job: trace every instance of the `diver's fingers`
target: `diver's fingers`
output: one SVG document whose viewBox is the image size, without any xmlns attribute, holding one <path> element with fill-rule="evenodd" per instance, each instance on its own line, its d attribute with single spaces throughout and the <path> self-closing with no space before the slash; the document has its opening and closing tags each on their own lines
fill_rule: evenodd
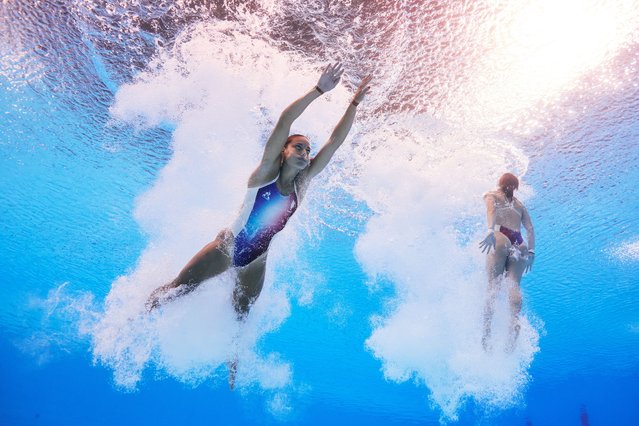
<svg viewBox="0 0 639 426">
<path fill-rule="evenodd" d="M 331 69 L 332 69 L 333 66 L 330 62 L 325 68 L 323 72 L 323 74 L 328 74 Z"/>
</svg>

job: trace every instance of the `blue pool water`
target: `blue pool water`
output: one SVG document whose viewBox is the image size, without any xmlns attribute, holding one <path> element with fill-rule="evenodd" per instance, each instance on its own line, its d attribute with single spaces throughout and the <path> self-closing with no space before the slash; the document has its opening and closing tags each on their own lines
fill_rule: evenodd
<svg viewBox="0 0 639 426">
<path fill-rule="evenodd" d="M 394 2 L 194 1 L 181 2 L 56 0 L 48 2 L 13 0 L 0 3 L 0 247 L 3 276 L 0 291 L 0 425 L 137 424 L 304 424 L 639 425 L 639 216 L 638 212 L 639 6 L 633 1 Z M 150 290 L 171 279 L 191 255 L 233 219 L 242 198 L 246 178 L 258 160 L 264 137 L 282 108 L 313 85 L 322 66 L 332 59 L 342 60 L 347 71 L 341 86 L 309 108 L 293 130 L 309 134 L 316 150 L 348 103 L 354 85 L 368 72 L 374 75 L 373 91 L 360 108 L 357 124 L 330 168 L 319 177 L 288 226 L 272 243 L 264 292 L 241 329 L 231 318 L 229 274 L 206 282 L 197 291 L 150 316 L 140 312 Z M 523 277 L 522 334 L 513 353 L 483 353 L 480 342 L 485 283 L 482 255 L 476 247 L 485 226 L 482 196 L 506 169 L 522 176 L 521 196 L 532 215 L 537 235 L 537 258 L 532 273 Z M 507 305 L 498 299 L 495 334 L 497 348 L 506 331 Z M 228 391 L 226 360 L 239 353 L 237 389 Z"/>
</svg>

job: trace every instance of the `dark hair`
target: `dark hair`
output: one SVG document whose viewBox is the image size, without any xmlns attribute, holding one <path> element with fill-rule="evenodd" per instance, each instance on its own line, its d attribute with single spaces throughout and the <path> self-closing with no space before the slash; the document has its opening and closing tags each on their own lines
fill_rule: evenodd
<svg viewBox="0 0 639 426">
<path fill-rule="evenodd" d="M 293 134 L 289 136 L 288 137 L 284 146 L 285 147 L 290 143 L 292 142 L 293 138 L 298 137 L 303 137 L 307 139 L 307 140 L 310 139 L 306 136 L 302 134 Z"/>
<path fill-rule="evenodd" d="M 509 186 L 513 186 L 515 188 L 513 189 L 518 189 L 518 185 L 519 183 L 518 178 L 514 175 L 510 173 L 504 173 L 500 178 L 498 184 L 500 188 L 505 188 Z"/>
</svg>

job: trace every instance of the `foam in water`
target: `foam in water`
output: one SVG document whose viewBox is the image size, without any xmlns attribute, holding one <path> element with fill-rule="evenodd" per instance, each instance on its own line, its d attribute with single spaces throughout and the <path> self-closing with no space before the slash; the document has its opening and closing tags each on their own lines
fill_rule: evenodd
<svg viewBox="0 0 639 426">
<path fill-rule="evenodd" d="M 611 254 L 618 259 L 622 261 L 635 261 L 639 260 L 639 241 L 631 241 L 623 243 L 616 247 L 610 250 Z"/>
<path fill-rule="evenodd" d="M 139 198 L 135 215 L 150 240 L 135 269 L 114 282 L 103 312 L 86 330 L 91 335 L 95 360 L 114 369 L 115 382 L 127 389 L 135 389 L 147 367 L 195 386 L 205 380 L 222 380 L 227 360 L 239 358 L 237 384 L 240 388 L 255 384 L 276 392 L 269 404 L 273 410 L 287 411 L 287 395 L 275 390 L 290 386 L 295 366 L 276 353 L 262 355 L 258 345 L 263 335 L 276 330 L 289 315 L 290 303 L 285 286 L 287 279 L 279 274 L 285 254 L 295 253 L 300 227 L 294 220 L 276 239 L 270 251 L 265 289 L 242 328 L 233 319 L 230 297 L 234 277 L 230 272 L 205 283 L 195 292 L 148 316 L 141 310 L 152 289 L 170 280 L 197 250 L 231 222 L 243 196 L 246 179 L 260 157 L 261 146 L 281 109 L 314 84 L 310 79 L 324 63 L 309 64 L 220 23 L 193 27 L 178 39 L 173 50 L 160 55 L 149 71 L 118 91 L 112 113 L 115 119 L 149 127 L 170 121 L 174 126 L 173 156 L 152 188 Z M 480 346 L 482 313 L 486 282 L 483 271 L 483 257 L 476 248 L 483 210 L 482 193 L 491 188 L 504 170 L 525 174 L 527 158 L 507 141 L 470 134 L 425 116 L 381 115 L 361 116 L 348 144 L 341 149 L 335 163 L 348 158 L 349 168 L 332 167 L 322 185 L 329 189 L 348 183 L 345 189 L 368 206 L 374 214 L 357 243 L 357 257 L 363 269 L 373 277 L 386 277 L 395 284 L 398 297 L 389 309 L 373 319 L 373 332 L 365 344 L 381 362 L 386 379 L 401 381 L 411 378 L 431 389 L 431 400 L 447 418 L 454 418 L 466 399 L 471 398 L 490 407 L 504 407 L 516 403 L 528 379 L 527 370 L 537 347 L 538 333 L 524 316 L 519 342 L 514 352 L 485 354 Z M 325 136 L 325 123 L 337 122 L 340 113 L 333 104 L 347 104 L 349 94 L 342 88 L 312 105 L 291 131 L 307 133 L 313 141 Z M 506 302 L 501 299 L 495 319 L 495 348 L 504 347 L 508 316 Z M 381 105 L 385 94 L 374 94 L 366 102 Z M 308 303 L 312 289 L 300 293 L 300 303 Z M 329 313 L 338 323 L 345 312 L 338 310 Z"/>
<path fill-rule="evenodd" d="M 522 281 L 524 308 L 521 317 L 522 330 L 513 353 L 504 352 L 509 318 L 509 309 L 503 288 L 497 303 L 493 331 L 493 352 L 485 353 L 481 347 L 482 312 L 486 296 L 485 258 L 476 245 L 484 237 L 485 217 L 482 193 L 495 187 L 496 180 L 506 170 L 523 177 L 528 167 L 527 157 L 513 142 L 496 136 L 517 128 L 525 135 L 539 126 L 540 113 L 535 109 L 539 103 L 549 105 L 567 91 L 574 90 L 580 78 L 605 61 L 627 41 L 634 16 L 628 3 L 610 4 L 591 2 L 567 8 L 546 2 L 541 5 L 555 20 L 549 27 L 547 19 L 523 28 L 517 24 L 534 6 L 511 3 L 509 20 L 499 24 L 500 30 L 493 41 L 488 37 L 483 41 L 494 46 L 469 70 L 462 88 L 443 101 L 438 113 L 443 124 L 423 116 L 394 118 L 381 125 L 382 117 L 364 131 L 370 152 L 363 148 L 358 170 L 362 171 L 354 193 L 375 212 L 357 242 L 356 253 L 361 266 L 371 277 L 388 279 L 395 285 L 397 295 L 373 321 L 373 332 L 365 344 L 382 363 L 382 371 L 387 379 L 397 381 L 413 380 L 428 387 L 432 404 L 442 409 L 442 420 L 456 419 L 466 400 L 474 400 L 487 410 L 510 407 L 521 402 L 528 379 L 528 370 L 537 351 L 542 322 L 526 311 L 526 275 Z M 592 19 L 605 28 L 604 35 L 591 44 L 573 37 L 561 38 L 564 31 L 590 31 Z M 538 34 L 548 35 L 554 29 L 554 37 L 564 42 L 539 44 Z M 517 197 L 528 200 L 534 193 L 523 181 Z M 551 79 L 539 77 L 544 69 L 562 70 Z M 572 54 L 587 49 L 588 56 Z M 623 28 L 611 35 L 611 29 Z"/>
<path fill-rule="evenodd" d="M 112 108 L 113 118 L 140 126 L 155 126 L 168 121 L 175 126 L 172 143 L 173 155 L 154 186 L 139 198 L 134 216 L 148 235 L 149 243 L 132 272 L 115 281 L 106 301 L 104 313 L 90 331 L 95 359 L 113 368 L 116 382 L 126 388 L 135 388 L 147 366 L 193 385 L 226 374 L 225 365 L 230 359 L 239 359 L 236 385 L 240 388 L 256 384 L 265 389 L 280 389 L 291 383 L 292 365 L 276 353 L 262 355 L 258 345 L 263 335 L 277 329 L 289 315 L 290 303 L 283 279 L 275 277 L 278 266 L 296 250 L 295 220 L 275 238 L 270 251 L 265 286 L 246 323 L 240 325 L 235 321 L 231 301 L 234 276 L 229 272 L 203 283 L 198 290 L 148 315 L 142 311 L 144 302 L 154 288 L 171 280 L 197 250 L 213 239 L 218 231 L 231 223 L 243 198 L 248 177 L 260 158 L 262 146 L 281 110 L 316 83 L 311 76 L 319 75 L 316 68 L 281 53 L 264 43 L 234 31 L 225 23 L 196 26 L 182 35 L 172 51 L 166 52 L 132 84 L 121 87 Z M 319 100 L 294 125 L 293 132 L 302 131 L 313 139 L 327 132 L 322 123 L 336 122 L 338 118 L 326 100 Z M 271 405 L 285 409 L 285 397 L 278 393 Z M 346 104 L 345 93 L 334 93 L 331 97 Z M 302 304 L 313 290 L 300 294 Z"/>
<path fill-rule="evenodd" d="M 46 298 L 32 296 L 29 301 L 29 307 L 35 311 L 42 313 L 39 326 L 37 331 L 18 342 L 18 346 L 22 352 L 32 357 L 40 366 L 49 362 L 61 353 L 71 353 L 80 349 L 76 329 L 67 325 L 74 324 L 83 329 L 85 323 L 91 321 L 97 309 L 94 297 L 91 293 L 84 293 L 72 292 L 70 282 L 65 282 L 49 290 Z"/>
<path fill-rule="evenodd" d="M 248 6 L 234 5 L 248 32 L 240 32 L 238 23 L 217 23 L 196 26 L 178 36 L 172 49 L 160 53 L 147 72 L 119 90 L 111 112 L 114 119 L 145 127 L 170 122 L 174 127 L 173 156 L 152 188 L 138 199 L 135 216 L 150 241 L 134 269 L 114 282 L 103 308 L 97 308 L 89 295 L 71 296 L 67 305 L 80 314 L 80 330 L 90 337 L 95 361 L 113 368 L 116 384 L 134 390 L 147 370 L 194 385 L 207 380 L 226 380 L 225 362 L 234 357 L 240 359 L 237 381 L 240 390 L 255 385 L 274 391 L 268 408 L 283 414 L 292 408 L 285 389 L 294 378 L 294 364 L 278 353 L 263 354 L 259 347 L 263 335 L 275 332 L 290 313 L 288 281 L 300 278 L 306 282 L 295 296 L 301 304 L 310 303 L 319 270 L 296 275 L 286 268 L 301 231 L 312 232 L 318 220 L 302 221 L 309 203 L 305 203 L 271 247 L 265 288 L 244 326 L 236 323 L 229 299 L 234 279 L 232 272 L 206 282 L 195 292 L 148 316 L 142 308 L 152 289 L 170 280 L 193 254 L 231 222 L 242 199 L 247 178 L 260 157 L 262 143 L 282 108 L 314 83 L 310 77 L 326 63 L 283 52 L 262 41 L 271 24 L 285 16 L 294 28 L 300 22 L 315 30 L 317 51 L 329 51 L 382 75 L 367 101 L 377 112 L 361 116 L 349 139 L 354 142 L 341 148 L 322 189 L 342 186 L 374 213 L 357 241 L 356 254 L 362 268 L 373 278 L 388 278 L 396 288 L 396 297 L 371 319 L 372 332 L 365 344 L 382 365 L 384 377 L 394 381 L 411 380 L 430 389 L 431 402 L 441 409 L 445 419 L 455 419 L 465 401 L 472 399 L 488 408 L 503 408 L 518 402 L 529 378 L 527 371 L 538 348 L 539 321 L 524 310 L 520 337 L 513 353 L 504 353 L 509 311 L 503 291 L 497 301 L 492 354 L 484 353 L 480 344 L 486 281 L 482 255 L 476 245 L 485 227 L 481 196 L 505 170 L 525 175 L 528 158 L 510 142 L 484 132 L 521 122 L 527 131 L 538 124 L 528 111 L 538 103 L 556 97 L 623 44 L 634 16 L 634 1 L 513 2 L 495 7 L 490 2 L 458 5 L 435 12 L 403 5 L 365 2 L 344 14 L 343 3 L 326 4 L 263 0 Z M 292 129 L 316 140 L 326 135 L 326 123 L 335 123 L 349 95 L 341 88 L 313 104 Z M 441 122 L 424 115 L 397 114 L 387 103 L 436 112 Z M 45 310 L 59 309 L 65 287 L 58 288 L 46 299 Z M 461 40 L 482 54 L 479 62 L 465 62 Z M 327 315 L 339 326 L 349 309 L 336 304 Z M 635 242 L 620 247 L 620 257 L 637 260 Z M 12 76 L 24 59 L 16 55 L 0 73 Z M 42 68 L 36 62 L 27 64 L 27 76 L 39 77 Z M 280 34 L 279 45 L 294 50 L 300 46 Z M 500 9 L 511 22 L 491 21 Z M 531 197 L 533 191 L 522 182 L 521 198 Z M 360 10 L 370 13 L 369 20 L 360 18 Z M 347 160 L 348 167 L 334 167 L 341 160 Z M 33 341 L 34 353 L 43 342 Z M 467 28 L 478 23 L 487 28 Z"/>
<path fill-rule="evenodd" d="M 512 143 L 487 131 L 505 123 L 524 122 L 527 128 L 536 126 L 528 111 L 538 102 L 562 91 L 623 41 L 625 32 L 612 43 L 597 45 L 585 63 L 580 55 L 570 56 L 557 80 L 530 79 L 530 69 L 547 69 L 556 52 L 543 52 L 544 44 L 527 51 L 537 31 L 548 35 L 548 28 L 516 26 L 531 7 L 513 4 L 506 8 L 512 26 L 500 24 L 501 32 L 480 34 L 478 49 L 495 46 L 479 63 L 453 65 L 466 75 L 460 88 L 433 100 L 440 122 L 420 113 L 404 114 L 383 106 L 397 87 L 430 87 L 430 73 L 393 45 L 388 52 L 360 61 L 357 37 L 325 48 L 345 58 L 355 58 L 378 75 L 396 75 L 397 67 L 383 58 L 402 58 L 405 74 L 377 82 L 349 138 L 320 184 L 327 193 L 338 186 L 366 204 L 373 214 L 357 241 L 356 254 L 361 267 L 373 278 L 386 278 L 394 284 L 397 297 L 372 318 L 372 332 L 365 344 L 381 362 L 385 378 L 397 381 L 412 380 L 429 388 L 431 401 L 449 419 L 455 418 L 466 400 L 472 399 L 487 407 L 505 408 L 518 402 L 528 380 L 528 368 L 536 351 L 540 324 L 524 311 L 518 344 L 510 355 L 504 352 L 509 312 L 503 291 L 496 306 L 493 353 L 487 354 L 481 348 L 482 315 L 486 285 L 483 254 L 476 248 L 485 227 L 482 193 L 493 188 L 499 175 L 507 170 L 523 176 L 528 168 L 526 155 Z M 289 9 L 285 2 L 260 2 L 261 11 L 243 13 L 244 33 L 238 23 L 215 23 L 193 27 L 177 37 L 174 48 L 160 53 L 147 72 L 119 90 L 111 111 L 114 119 L 145 127 L 170 122 L 174 126 L 173 155 L 153 187 L 139 198 L 135 215 L 150 240 L 135 269 L 115 282 L 98 319 L 87 324 L 96 360 L 113 368 L 117 384 L 134 389 L 147 367 L 193 385 L 225 374 L 225 361 L 236 355 L 240 360 L 237 385 L 279 389 L 291 382 L 295 366 L 278 354 L 260 355 L 259 342 L 264 334 L 275 331 L 289 315 L 290 293 L 285 284 L 292 278 L 283 257 L 295 252 L 300 231 L 313 232 L 319 220 L 300 220 L 313 200 L 309 199 L 271 246 L 265 289 L 243 327 L 234 322 L 230 299 L 234 276 L 230 272 L 203 284 L 199 290 L 149 316 L 140 311 L 147 296 L 155 287 L 172 279 L 189 258 L 234 218 L 243 196 L 246 179 L 260 157 L 262 144 L 281 110 L 314 83 L 312 78 L 325 63 L 278 50 L 250 34 L 266 34 L 270 16 Z M 335 123 L 350 95 L 341 87 L 313 104 L 291 130 L 309 135 L 314 142 L 326 136 L 326 123 Z M 391 32 L 401 50 L 411 43 L 423 44 L 408 32 Z M 286 411 L 289 404 L 285 393 L 276 393 L 270 404 L 274 410 Z M 589 2 L 577 15 L 587 23 L 599 2 Z M 297 294 L 299 304 L 309 303 L 313 296 L 312 283 Z M 328 315 L 338 324 L 348 311 L 336 305 Z M 444 59 L 452 54 L 440 45 L 425 52 Z M 386 33 L 380 19 L 380 27 L 370 25 L 371 37 Z M 520 198 L 531 198 L 533 190 L 522 182 Z M 418 105 L 421 92 L 405 102 Z M 541 5 L 556 15 L 553 2 Z M 503 37 L 514 28 L 519 31 L 514 38 Z M 407 13 L 399 21 L 420 19 Z M 416 37 L 429 37 L 433 34 L 418 32 Z M 560 29 L 561 18 L 551 28 Z M 336 167 L 342 161 L 349 167 Z"/>
<path fill-rule="evenodd" d="M 397 299 L 373 321 L 374 331 L 365 344 L 381 362 L 385 378 L 396 381 L 412 380 L 429 387 L 431 402 L 442 410 L 444 418 L 455 419 L 464 401 L 471 398 L 488 407 L 506 407 L 517 403 L 528 380 L 527 370 L 537 349 L 538 332 L 523 315 L 521 333 L 515 351 L 508 355 L 505 351 L 509 307 L 503 297 L 497 305 L 494 332 L 494 352 L 485 354 L 481 345 L 483 307 L 486 296 L 485 256 L 476 248 L 484 226 L 482 193 L 495 187 L 495 182 L 505 169 L 521 175 L 526 171 L 527 160 L 522 152 L 503 141 L 479 138 L 421 116 L 416 120 L 375 130 L 370 128 L 366 137 L 378 142 L 374 155 L 363 164 L 357 193 L 375 212 L 357 243 L 356 254 L 365 271 L 372 277 L 390 279 L 396 287 Z M 524 199 L 531 189 L 522 184 Z"/>
</svg>

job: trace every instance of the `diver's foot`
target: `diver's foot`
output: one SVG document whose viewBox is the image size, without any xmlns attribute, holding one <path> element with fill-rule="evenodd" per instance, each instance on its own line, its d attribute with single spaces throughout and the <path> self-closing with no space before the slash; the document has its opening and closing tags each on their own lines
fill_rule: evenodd
<svg viewBox="0 0 639 426">
<path fill-rule="evenodd" d="M 145 303 L 145 307 L 148 313 L 150 313 L 164 304 L 171 301 L 184 294 L 188 293 L 189 289 L 184 285 L 176 285 L 172 282 L 155 289 L 150 295 Z"/>
<path fill-rule="evenodd" d="M 232 391 L 234 390 L 236 373 L 237 371 L 237 361 L 235 360 L 228 363 L 229 375 L 229 379 L 228 377 L 230 390 Z"/>
<path fill-rule="evenodd" d="M 145 303 L 145 306 L 148 313 L 150 313 L 154 310 L 160 307 L 164 304 L 171 301 L 177 297 L 185 293 L 183 286 L 173 287 L 172 283 L 171 283 L 160 287 L 154 290 L 150 295 Z"/>
<path fill-rule="evenodd" d="M 147 313 L 151 313 L 152 311 L 156 309 L 160 306 L 159 300 L 156 296 L 155 298 L 153 295 L 145 302 L 145 306 Z"/>
</svg>

